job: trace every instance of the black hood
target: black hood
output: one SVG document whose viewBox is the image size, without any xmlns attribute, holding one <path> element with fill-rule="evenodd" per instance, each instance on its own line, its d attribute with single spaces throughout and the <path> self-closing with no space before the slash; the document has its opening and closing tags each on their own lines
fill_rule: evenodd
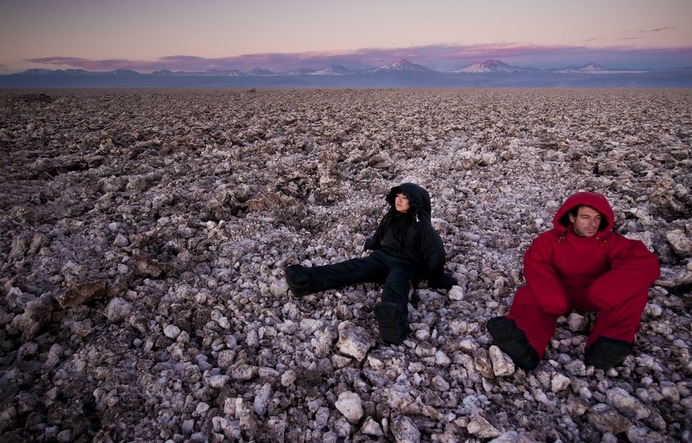
<svg viewBox="0 0 692 443">
<path fill-rule="evenodd" d="M 425 212 L 430 218 L 431 214 L 431 205 L 429 193 L 422 187 L 413 183 L 405 183 L 392 188 L 385 199 L 393 210 L 395 210 L 395 199 L 397 194 L 402 193 L 408 198 L 411 210 L 408 212 L 415 213 L 421 211 Z"/>
</svg>

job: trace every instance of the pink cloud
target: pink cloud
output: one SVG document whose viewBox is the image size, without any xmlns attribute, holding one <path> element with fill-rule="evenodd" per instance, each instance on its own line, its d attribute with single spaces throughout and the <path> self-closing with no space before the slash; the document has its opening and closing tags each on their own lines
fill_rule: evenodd
<svg viewBox="0 0 692 443">
<path fill-rule="evenodd" d="M 105 71 L 119 69 L 144 70 L 148 70 L 152 64 L 157 62 L 131 60 L 127 59 L 115 59 L 95 60 L 76 57 L 54 56 L 50 57 L 35 58 L 24 60 L 29 62 L 43 65 L 47 65 L 60 68 L 71 68 L 98 71 Z"/>
</svg>

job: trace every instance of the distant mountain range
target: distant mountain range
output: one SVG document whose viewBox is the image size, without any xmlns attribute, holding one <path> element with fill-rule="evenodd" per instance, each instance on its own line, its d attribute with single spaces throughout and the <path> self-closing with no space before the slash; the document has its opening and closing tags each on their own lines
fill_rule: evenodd
<svg viewBox="0 0 692 443">
<path fill-rule="evenodd" d="M 496 60 L 477 62 L 461 68 L 444 71 L 438 71 L 401 59 L 390 64 L 361 70 L 351 70 L 337 64 L 320 69 L 298 69 L 285 72 L 274 72 L 260 68 L 245 72 L 234 70 L 215 70 L 195 72 L 162 70 L 147 74 L 122 69 L 106 72 L 95 72 L 78 69 L 57 70 L 33 69 L 16 74 L 0 75 L 0 88 L 115 87 L 229 87 L 464 87 L 692 87 L 692 67 L 656 70 L 632 70 L 607 68 L 596 63 L 555 69 L 546 69 L 515 67 Z"/>
</svg>

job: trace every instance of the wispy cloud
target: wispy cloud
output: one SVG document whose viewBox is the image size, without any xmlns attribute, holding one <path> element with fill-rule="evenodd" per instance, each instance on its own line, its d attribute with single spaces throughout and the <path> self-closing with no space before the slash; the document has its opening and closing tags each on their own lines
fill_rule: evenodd
<svg viewBox="0 0 692 443">
<path fill-rule="evenodd" d="M 103 60 L 60 56 L 34 58 L 26 61 L 55 68 L 78 68 L 97 71 L 107 71 L 117 69 L 130 69 L 142 72 L 151 72 L 165 69 L 175 71 L 239 70 L 245 72 L 260 68 L 281 72 L 299 68 L 320 69 L 333 64 L 339 64 L 351 69 L 359 69 L 384 65 L 398 59 L 405 59 L 433 69 L 445 70 L 463 67 L 475 62 L 496 59 L 518 66 L 548 68 L 596 62 L 614 67 L 632 68 L 692 66 L 692 47 L 643 49 L 630 46 L 608 47 L 523 45 L 506 42 L 491 44 L 467 45 L 442 44 L 400 48 L 365 48 L 348 51 L 319 51 L 296 53 L 264 53 L 215 58 L 181 55 L 164 56 L 154 60 L 104 59 Z M 659 32 L 672 27 L 650 29 L 648 32 Z"/>
<path fill-rule="evenodd" d="M 664 26 L 661 27 L 646 29 L 626 30 L 622 31 L 623 37 L 618 38 L 617 40 L 622 41 L 643 41 L 655 34 L 661 33 L 665 33 L 670 31 L 674 31 L 679 28 L 675 26 Z"/>
<path fill-rule="evenodd" d="M 654 29 L 640 30 L 634 31 L 635 33 L 648 34 L 661 32 L 668 31 L 672 31 L 678 29 L 676 26 L 663 26 L 665 27 L 653 28 Z"/>
</svg>

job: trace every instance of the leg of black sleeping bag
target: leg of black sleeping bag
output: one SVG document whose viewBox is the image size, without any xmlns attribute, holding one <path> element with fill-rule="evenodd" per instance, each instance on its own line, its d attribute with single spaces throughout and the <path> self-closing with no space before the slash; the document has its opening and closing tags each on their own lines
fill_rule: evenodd
<svg viewBox="0 0 692 443">
<path fill-rule="evenodd" d="M 386 262 L 380 254 L 375 253 L 369 256 L 361 258 L 357 258 L 334 264 L 313 268 L 313 272 L 315 284 L 321 290 L 333 289 L 360 283 L 377 281 L 382 275 L 386 275 L 388 271 L 388 266 Z"/>
<path fill-rule="evenodd" d="M 353 259 L 338 263 L 310 268 L 299 265 L 288 266 L 285 271 L 286 279 L 292 292 L 297 296 L 301 296 L 316 292 L 342 287 L 364 282 L 377 281 L 387 274 L 388 266 L 383 257 L 376 252 L 367 257 Z"/>
<path fill-rule="evenodd" d="M 407 306 L 402 306 L 397 304 L 386 302 L 379 302 L 375 307 L 375 315 L 382 340 L 387 344 L 400 344 L 405 338 L 408 331 L 408 322 L 407 318 L 408 314 Z"/>
<path fill-rule="evenodd" d="M 380 302 L 375 306 L 375 314 L 381 336 L 384 342 L 390 344 L 398 344 L 402 342 L 408 331 L 408 298 L 412 283 L 416 273 L 414 268 L 405 264 L 401 265 L 394 264 L 390 269 L 389 273 L 385 282 Z"/>
</svg>

